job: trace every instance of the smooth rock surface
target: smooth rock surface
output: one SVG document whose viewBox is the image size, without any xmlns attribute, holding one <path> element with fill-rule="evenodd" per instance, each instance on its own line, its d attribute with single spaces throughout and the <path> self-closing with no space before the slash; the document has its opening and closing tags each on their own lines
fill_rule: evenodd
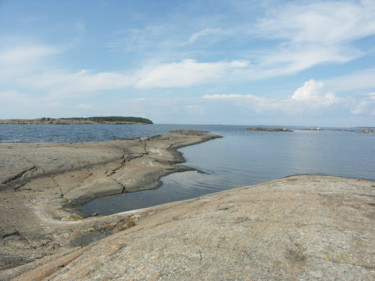
<svg viewBox="0 0 375 281">
<path fill-rule="evenodd" d="M 0 270 L 28 263 L 49 255 L 70 251 L 75 248 L 85 246 L 127 227 L 131 215 L 102 217 L 86 219 L 73 207 L 103 196 L 156 188 L 160 185 L 159 177 L 175 172 L 189 170 L 190 168 L 176 164 L 184 161 L 180 153 L 175 150 L 181 147 L 199 143 L 218 137 L 210 134 L 199 132 L 180 131 L 176 133 L 147 138 L 118 140 L 100 143 L 0 143 Z"/>
<path fill-rule="evenodd" d="M 7 280 L 14 278 L 18 280 L 375 280 L 375 182 L 356 179 L 311 175 L 302 175 L 285 178 L 267 183 L 230 190 L 193 199 L 110 216 L 108 218 L 123 218 L 123 227 L 115 226 L 117 233 L 84 247 L 74 249 L 41 259 L 20 267 L 0 272 L 0 279 Z M 87 222 L 96 221 L 99 226 L 101 217 Z M 67 229 L 67 236 L 71 235 Z"/>
</svg>

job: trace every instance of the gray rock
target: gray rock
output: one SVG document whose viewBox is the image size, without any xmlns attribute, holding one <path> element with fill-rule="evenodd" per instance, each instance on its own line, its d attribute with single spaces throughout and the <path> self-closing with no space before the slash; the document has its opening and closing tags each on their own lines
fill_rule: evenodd
<svg viewBox="0 0 375 281">
<path fill-rule="evenodd" d="M 17 277 L 17 280 L 277 280 L 375 280 L 375 182 L 363 180 L 324 176 L 304 175 L 290 177 L 262 184 L 230 190 L 193 199 L 115 215 L 109 217 L 128 217 L 127 224 L 116 228 L 118 232 L 80 249 L 57 254 L 11 270 L 0 273 L 0 277 L 5 280 Z"/>
<path fill-rule="evenodd" d="M 189 168 L 176 164 L 184 161 L 177 148 L 216 138 L 217 136 L 202 133 L 193 135 L 187 134 L 170 134 L 147 139 L 118 140 L 104 143 L 46 143 L 42 144 L 30 143 L 0 143 L 0 270 L 28 263 L 46 256 L 59 253 L 87 245 L 114 233 L 119 229 L 127 228 L 129 215 L 84 219 L 84 215 L 73 208 L 78 204 L 82 204 L 98 197 L 147 189 L 157 188 L 160 184 L 159 177 Z"/>
</svg>

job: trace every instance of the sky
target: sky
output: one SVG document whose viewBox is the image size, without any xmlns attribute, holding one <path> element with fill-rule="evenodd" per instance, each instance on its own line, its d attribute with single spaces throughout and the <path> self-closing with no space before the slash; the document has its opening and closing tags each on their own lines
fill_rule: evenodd
<svg viewBox="0 0 375 281">
<path fill-rule="evenodd" d="M 375 0 L 314 1 L 190 0 L 163 0 L 157 1 L 147 0 L 0 0 L 0 119 L 53 117 L 134 116 L 149 118 L 155 123 L 166 124 L 288 125 L 330 127 L 375 126 Z"/>
</svg>

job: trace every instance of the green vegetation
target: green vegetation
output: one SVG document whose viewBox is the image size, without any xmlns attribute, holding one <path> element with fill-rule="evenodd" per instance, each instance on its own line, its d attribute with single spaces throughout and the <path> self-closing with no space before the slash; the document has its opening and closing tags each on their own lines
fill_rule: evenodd
<svg viewBox="0 0 375 281">
<path fill-rule="evenodd" d="M 53 118 L 45 117 L 37 119 L 18 119 L 4 120 L 0 120 L 0 124 L 154 124 L 151 120 L 145 118 L 137 117 L 108 116 L 104 117 L 90 117 L 86 118 L 82 117 L 64 118 Z"/>
<path fill-rule="evenodd" d="M 109 116 L 105 117 L 94 117 L 82 118 L 78 117 L 74 118 L 61 118 L 64 120 L 84 121 L 91 121 L 97 123 L 139 123 L 148 124 L 152 124 L 154 123 L 150 120 L 145 118 L 137 117 L 130 117 L 112 116 Z"/>
</svg>

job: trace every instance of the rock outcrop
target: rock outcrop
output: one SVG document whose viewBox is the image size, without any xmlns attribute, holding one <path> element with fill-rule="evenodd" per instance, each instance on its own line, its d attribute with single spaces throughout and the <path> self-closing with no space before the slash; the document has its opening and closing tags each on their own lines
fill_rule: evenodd
<svg viewBox="0 0 375 281">
<path fill-rule="evenodd" d="M 172 173 L 192 169 L 181 165 L 174 165 L 184 161 L 177 148 L 198 143 L 218 137 L 207 133 L 182 131 L 178 133 L 164 135 L 148 138 L 117 140 L 109 142 L 97 143 L 0 143 L 0 270 L 28 263 L 49 255 L 69 251 L 76 247 L 82 247 L 128 227 L 130 223 L 128 215 L 83 219 L 85 216 L 77 211 L 74 207 L 99 197 L 156 188 L 160 185 L 159 177 Z"/>
<path fill-rule="evenodd" d="M 77 280 L 375 280 L 375 182 L 365 180 L 313 175 L 302 175 L 285 178 L 267 183 L 230 190 L 193 199 L 110 216 L 103 218 L 89 218 L 86 223 L 96 222 L 95 227 L 99 227 L 100 220 L 112 218 L 123 219 L 122 225 L 114 225 L 114 234 L 86 246 L 82 245 L 10 270 L 1 271 L 0 280 Z M 66 236 L 75 235 L 66 229 Z M 87 236 L 82 238 L 91 238 L 88 231 Z"/>
</svg>

